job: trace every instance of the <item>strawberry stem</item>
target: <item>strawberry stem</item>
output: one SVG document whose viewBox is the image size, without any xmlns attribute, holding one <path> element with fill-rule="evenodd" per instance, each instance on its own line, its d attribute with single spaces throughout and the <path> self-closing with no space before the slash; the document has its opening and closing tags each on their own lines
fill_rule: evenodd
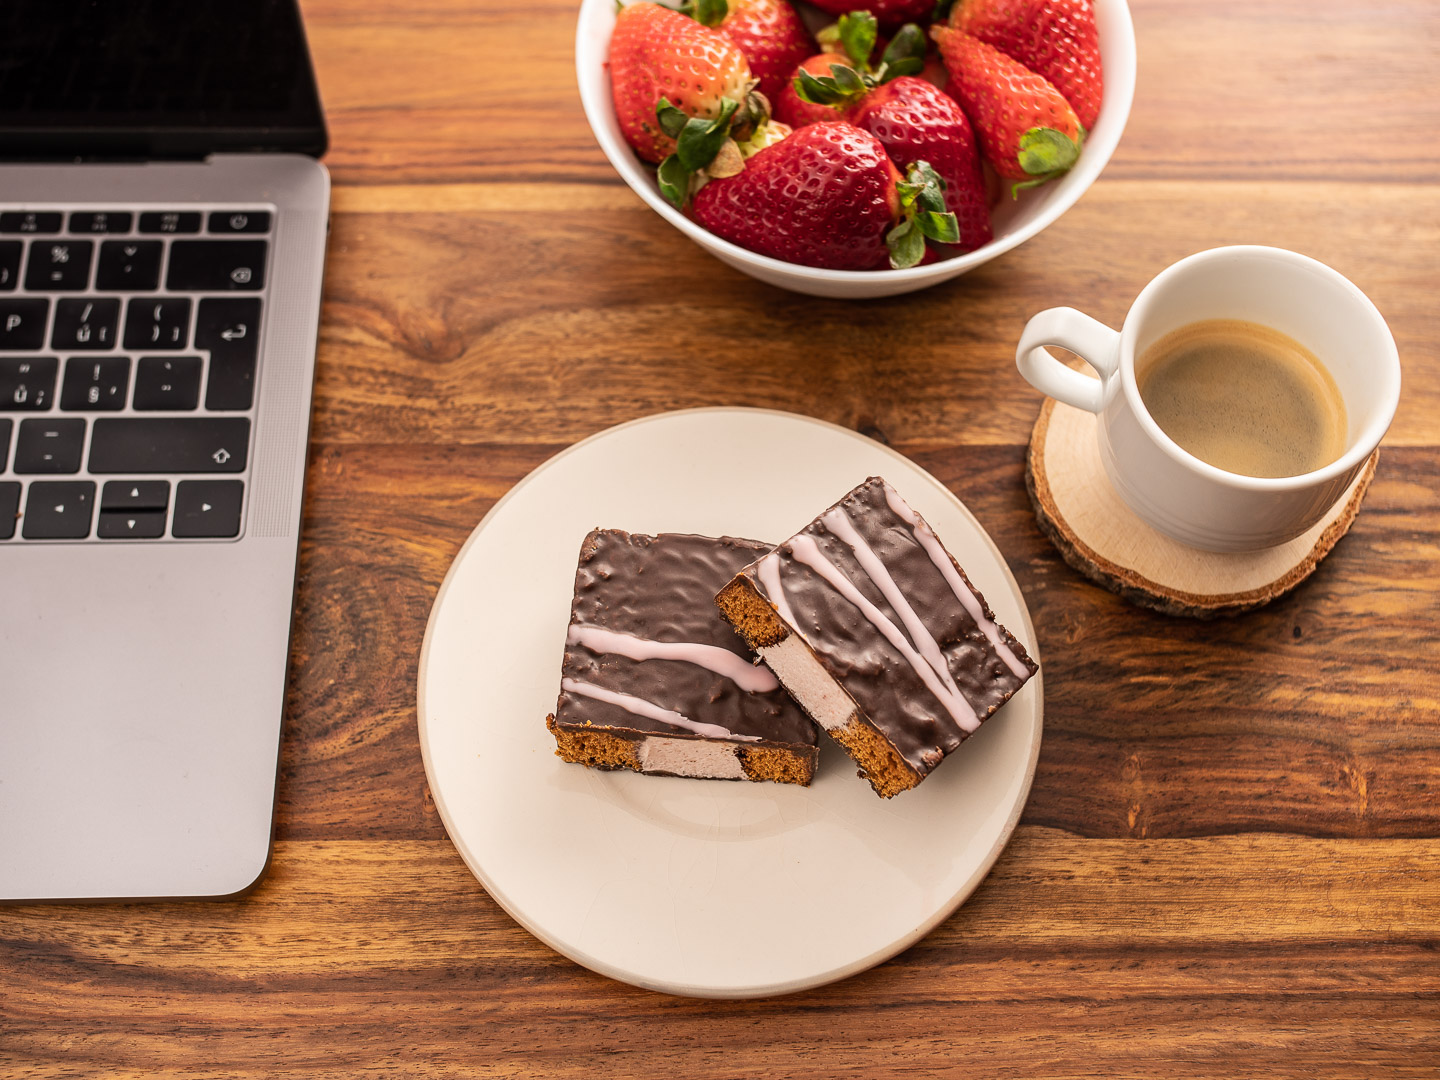
<svg viewBox="0 0 1440 1080">
<path fill-rule="evenodd" d="M 871 85 L 867 78 L 851 67 L 836 63 L 830 65 L 831 76 L 815 76 L 802 68 L 794 81 L 794 90 L 801 99 L 812 104 L 839 107 L 855 100 L 864 95 Z"/>
<path fill-rule="evenodd" d="M 953 244 L 959 241 L 958 222 L 954 213 L 946 210 L 944 199 L 945 182 L 928 163 L 922 160 L 911 165 L 904 180 L 897 185 L 903 218 L 886 236 L 892 268 L 902 269 L 917 265 L 924 257 L 926 238 L 942 243 Z"/>
<path fill-rule="evenodd" d="M 927 49 L 927 43 L 924 33 L 919 26 L 913 23 L 906 23 L 896 34 L 882 55 L 880 68 L 878 72 L 879 81 L 884 82 L 903 75 L 914 75 L 923 70 Z"/>
<path fill-rule="evenodd" d="M 878 22 L 869 11 L 857 11 L 840 16 L 837 22 L 820 30 L 816 35 L 816 40 L 828 51 L 843 53 L 861 71 L 869 70 L 869 61 L 878 36 Z"/>
<path fill-rule="evenodd" d="M 715 27 L 728 16 L 728 5 L 727 0 L 686 0 L 677 10 L 681 13 L 708 27 Z"/>
<path fill-rule="evenodd" d="M 1017 197 L 1019 191 L 1038 186 L 1068 171 L 1075 163 L 1079 156 L 1084 137 L 1083 130 L 1078 139 L 1052 128 L 1036 127 L 1026 132 L 1020 137 L 1017 159 L 1020 166 L 1031 179 L 1012 185 L 1012 198 Z"/>
<path fill-rule="evenodd" d="M 676 140 L 676 151 L 663 160 L 657 170 L 657 180 L 662 194 L 678 208 L 683 208 L 689 196 L 692 176 L 711 164 L 730 138 L 731 122 L 740 104 L 728 98 L 722 102 L 720 115 L 713 119 L 689 116 L 662 96 L 656 108 L 657 120 L 664 132 Z"/>
</svg>

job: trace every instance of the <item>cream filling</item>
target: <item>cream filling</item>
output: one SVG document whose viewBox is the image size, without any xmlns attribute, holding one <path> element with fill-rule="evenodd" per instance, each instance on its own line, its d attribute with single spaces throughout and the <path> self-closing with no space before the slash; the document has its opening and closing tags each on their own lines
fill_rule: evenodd
<svg viewBox="0 0 1440 1080">
<path fill-rule="evenodd" d="M 843 728 L 857 710 L 854 701 L 828 673 L 807 645 L 793 632 L 774 645 L 760 647 L 758 652 L 788 692 L 816 722 L 828 731 Z"/>
<path fill-rule="evenodd" d="M 640 742 L 637 753 L 642 772 L 661 772 L 689 778 L 746 779 L 735 744 L 664 737 L 646 737 Z"/>
</svg>

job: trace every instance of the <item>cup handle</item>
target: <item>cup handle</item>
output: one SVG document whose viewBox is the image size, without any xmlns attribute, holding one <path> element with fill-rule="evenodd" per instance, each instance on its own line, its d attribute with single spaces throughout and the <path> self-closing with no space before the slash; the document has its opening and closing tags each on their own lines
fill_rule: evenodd
<svg viewBox="0 0 1440 1080">
<path fill-rule="evenodd" d="M 1041 311 L 1029 320 L 1017 346 L 1016 363 L 1021 375 L 1037 389 L 1063 403 L 1094 413 L 1102 411 L 1107 397 L 1106 390 L 1119 365 L 1121 334 L 1073 308 L 1059 307 Z M 1063 347 L 1079 355 L 1100 375 L 1099 381 L 1066 366 L 1045 350 L 1045 346 Z"/>
</svg>

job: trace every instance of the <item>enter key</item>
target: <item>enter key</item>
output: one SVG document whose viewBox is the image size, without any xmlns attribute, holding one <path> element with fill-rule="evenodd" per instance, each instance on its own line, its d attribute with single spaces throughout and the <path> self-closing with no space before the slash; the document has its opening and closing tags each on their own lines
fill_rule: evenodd
<svg viewBox="0 0 1440 1080">
<path fill-rule="evenodd" d="M 195 342 L 196 348 L 208 350 L 211 358 L 205 404 L 207 410 L 242 411 L 252 408 L 257 367 L 262 300 L 257 297 L 241 298 L 207 298 L 199 301 Z"/>
</svg>

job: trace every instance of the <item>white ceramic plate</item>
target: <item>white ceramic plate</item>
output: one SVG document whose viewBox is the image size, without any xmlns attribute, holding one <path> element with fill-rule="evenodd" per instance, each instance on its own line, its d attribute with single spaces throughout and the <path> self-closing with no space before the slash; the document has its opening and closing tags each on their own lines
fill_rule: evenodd
<svg viewBox="0 0 1440 1080">
<path fill-rule="evenodd" d="M 489 894 L 536 937 L 580 964 L 621 981 L 676 994 L 736 999 L 806 989 L 864 970 L 911 945 L 949 915 L 983 879 L 1012 832 L 1032 783 L 1042 728 L 1042 681 L 1038 675 L 918 788 L 887 801 L 877 798 L 846 757 L 824 738 L 818 777 L 810 786 L 695 780 L 592 770 L 559 761 L 543 719 L 555 706 L 576 561 L 582 538 L 595 525 L 637 532 L 678 531 L 782 541 L 868 475 L 883 475 L 927 518 L 1005 624 L 1038 659 L 1034 630 L 1018 587 L 986 532 L 948 490 L 908 459 L 851 431 L 792 414 L 748 409 L 705 409 L 657 415 L 603 432 L 554 457 L 514 487 L 479 524 L 454 561 L 432 609 L 419 669 L 419 734 L 429 783 L 449 836 Z"/>
</svg>

